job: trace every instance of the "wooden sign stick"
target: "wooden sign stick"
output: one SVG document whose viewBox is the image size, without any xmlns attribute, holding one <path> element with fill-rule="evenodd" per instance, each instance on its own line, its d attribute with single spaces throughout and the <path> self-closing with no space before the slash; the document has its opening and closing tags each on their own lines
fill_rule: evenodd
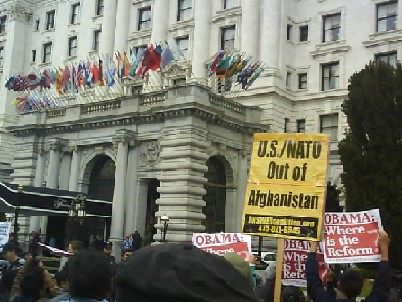
<svg viewBox="0 0 402 302">
<path fill-rule="evenodd" d="M 284 239 L 282 238 L 278 238 L 277 241 L 276 263 L 276 270 L 275 285 L 274 298 L 274 302 L 280 302 L 281 292 L 281 282 L 283 266 L 284 252 Z"/>
</svg>

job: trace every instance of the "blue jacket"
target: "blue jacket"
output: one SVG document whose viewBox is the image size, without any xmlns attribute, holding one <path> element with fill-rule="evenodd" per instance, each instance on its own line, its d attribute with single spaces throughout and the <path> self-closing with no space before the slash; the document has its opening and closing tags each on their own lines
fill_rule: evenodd
<svg viewBox="0 0 402 302">
<path fill-rule="evenodd" d="M 326 292 L 321 280 L 319 277 L 318 264 L 316 257 L 316 253 L 310 253 L 308 256 L 306 266 L 307 291 L 313 302 L 348 302 L 353 300 L 343 299 L 336 299 L 336 294 L 333 286 L 328 286 L 327 290 Z M 370 295 L 363 301 L 368 302 L 383 302 L 387 301 L 389 292 L 391 287 L 391 276 L 390 265 L 388 261 L 380 261 L 378 268 L 378 273 L 371 291 Z"/>
</svg>

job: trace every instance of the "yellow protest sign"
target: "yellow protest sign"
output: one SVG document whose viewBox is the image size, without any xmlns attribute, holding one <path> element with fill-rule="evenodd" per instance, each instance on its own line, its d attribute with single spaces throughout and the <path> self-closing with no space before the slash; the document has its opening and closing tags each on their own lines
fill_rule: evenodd
<svg viewBox="0 0 402 302">
<path fill-rule="evenodd" d="M 245 199 L 242 229 L 243 233 L 283 238 L 310 240 L 321 239 L 322 223 L 324 209 L 329 145 L 329 139 L 327 135 L 319 134 L 285 134 L 267 133 L 254 135 L 250 172 Z"/>
</svg>

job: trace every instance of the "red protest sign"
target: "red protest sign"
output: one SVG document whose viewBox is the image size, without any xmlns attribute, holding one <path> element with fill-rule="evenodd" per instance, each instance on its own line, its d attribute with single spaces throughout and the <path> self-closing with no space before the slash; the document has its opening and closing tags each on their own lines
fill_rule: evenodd
<svg viewBox="0 0 402 302">
<path fill-rule="evenodd" d="M 201 233 L 194 233 L 192 239 L 193 245 L 197 247 L 210 253 L 216 254 L 222 256 L 228 252 L 234 252 L 240 255 L 244 259 L 248 262 L 251 251 L 251 236 L 238 233 L 217 233 L 213 234 Z"/>
<path fill-rule="evenodd" d="M 325 213 L 324 224 L 325 229 L 324 231 L 325 259 L 326 263 L 345 263 L 368 262 L 375 262 L 380 261 L 380 252 L 378 246 L 378 233 L 381 226 L 381 221 L 378 209 L 369 211 L 341 213 Z"/>
<path fill-rule="evenodd" d="M 307 286 L 307 283 L 305 274 L 307 258 L 310 248 L 310 242 L 308 241 L 295 240 L 291 239 L 285 239 L 284 257 L 282 279 L 282 285 L 303 286 Z M 321 249 L 318 247 L 317 256 L 317 260 L 319 264 L 319 271 L 320 277 L 325 283 L 326 272 L 327 268 L 324 262 L 324 255 Z"/>
</svg>

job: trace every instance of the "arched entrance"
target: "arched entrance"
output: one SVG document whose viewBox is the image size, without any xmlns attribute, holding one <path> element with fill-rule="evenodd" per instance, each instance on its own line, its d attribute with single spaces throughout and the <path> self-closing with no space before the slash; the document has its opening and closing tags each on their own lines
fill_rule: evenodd
<svg viewBox="0 0 402 302">
<path fill-rule="evenodd" d="M 217 156 L 213 156 L 208 159 L 206 163 L 208 170 L 205 175 L 207 179 L 207 184 L 204 186 L 207 192 L 203 199 L 207 203 L 202 212 L 206 215 L 206 219 L 202 222 L 205 227 L 205 232 L 209 233 L 224 232 L 225 228 L 226 197 L 227 181 L 226 170 L 221 158 Z"/>
<path fill-rule="evenodd" d="M 109 156 L 102 154 L 94 157 L 88 164 L 86 168 L 86 174 L 89 174 L 88 183 L 88 189 L 87 198 L 111 201 L 113 200 L 114 189 L 115 185 L 115 163 Z M 111 218 L 87 217 L 85 223 L 89 241 L 97 243 L 97 241 L 106 240 L 110 235 Z"/>
<path fill-rule="evenodd" d="M 91 173 L 89 177 L 89 184 L 87 197 L 90 198 L 103 200 L 112 201 L 115 183 L 115 164 L 113 160 L 109 157 L 105 155 L 99 155 L 93 159 L 94 163 Z"/>
</svg>

